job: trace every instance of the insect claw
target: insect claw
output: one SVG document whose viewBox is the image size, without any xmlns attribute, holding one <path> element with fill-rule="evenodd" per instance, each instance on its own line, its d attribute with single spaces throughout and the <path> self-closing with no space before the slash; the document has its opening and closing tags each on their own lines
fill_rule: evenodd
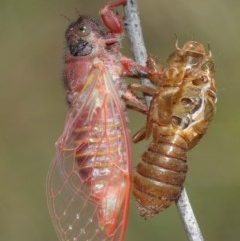
<svg viewBox="0 0 240 241">
<path fill-rule="evenodd" d="M 144 110 L 141 108 L 140 107 L 128 104 L 126 104 L 126 106 L 128 109 L 136 111 L 145 115 L 149 114 L 148 113 L 148 110 Z"/>
<path fill-rule="evenodd" d="M 149 86 L 142 85 L 137 83 L 131 83 L 133 84 L 129 84 L 128 88 L 132 90 L 139 91 L 141 91 L 143 94 L 151 96 L 156 92 L 156 89 Z"/>
<path fill-rule="evenodd" d="M 133 94 L 131 91 L 127 90 L 127 91 L 123 96 L 124 99 L 131 102 L 132 103 L 134 103 L 137 107 L 137 109 L 141 109 L 143 113 L 146 112 L 147 112 L 148 108 L 146 104 L 145 104 L 134 95 Z"/>
<path fill-rule="evenodd" d="M 138 131 L 132 138 L 132 141 L 135 143 L 137 143 L 145 139 L 146 137 L 146 131 L 147 133 L 146 127 L 144 127 Z"/>
</svg>

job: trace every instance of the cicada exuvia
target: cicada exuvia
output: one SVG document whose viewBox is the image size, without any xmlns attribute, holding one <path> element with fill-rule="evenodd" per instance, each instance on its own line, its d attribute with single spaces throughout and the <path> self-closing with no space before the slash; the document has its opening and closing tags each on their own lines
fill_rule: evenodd
<svg viewBox="0 0 240 241">
<path fill-rule="evenodd" d="M 171 202 L 177 199 L 181 191 L 187 172 L 187 151 L 194 147 L 205 133 L 210 123 L 215 112 L 216 94 L 216 90 L 214 78 L 215 68 L 210 49 L 207 55 L 203 45 L 194 41 L 187 41 L 181 49 L 176 43 L 176 51 L 168 58 L 168 66 L 164 68 L 153 58 L 148 58 L 148 67 L 157 73 L 150 75 L 150 80 L 155 86 L 154 88 L 138 84 L 129 85 L 132 90 L 139 91 L 152 97 L 149 110 L 147 113 L 147 119 L 146 126 L 136 133 L 133 139 L 134 142 L 138 142 L 151 136 L 152 140 L 148 148 L 143 154 L 140 162 L 137 166 L 133 179 L 133 193 L 135 197 L 140 215 L 146 218 L 153 216 L 169 206 Z M 159 75 L 160 68 L 163 73 Z"/>
</svg>

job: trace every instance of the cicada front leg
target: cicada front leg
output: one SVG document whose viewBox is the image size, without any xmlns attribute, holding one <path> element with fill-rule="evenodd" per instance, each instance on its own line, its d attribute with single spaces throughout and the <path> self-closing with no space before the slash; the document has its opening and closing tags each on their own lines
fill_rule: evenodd
<svg viewBox="0 0 240 241">
<path fill-rule="evenodd" d="M 119 6 L 124 5 L 127 3 L 127 0 L 121 0 L 116 2 L 108 4 L 101 9 L 100 11 L 100 15 L 105 26 L 113 33 L 122 33 L 124 29 L 123 26 L 123 22 L 122 18 L 121 18 L 112 11 L 112 9 Z"/>
</svg>

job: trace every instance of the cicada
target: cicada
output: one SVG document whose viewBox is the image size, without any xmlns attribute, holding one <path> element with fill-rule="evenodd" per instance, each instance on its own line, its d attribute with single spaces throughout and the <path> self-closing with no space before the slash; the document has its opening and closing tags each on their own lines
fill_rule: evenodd
<svg viewBox="0 0 240 241">
<path fill-rule="evenodd" d="M 131 156 L 130 143 L 125 110 L 125 99 L 138 102 L 144 107 L 128 90 L 123 78 L 125 76 L 133 77 L 144 72 L 145 68 L 138 65 L 133 61 L 121 55 L 120 50 L 120 42 L 123 30 L 123 20 L 112 12 L 112 8 L 125 4 L 127 0 L 122 0 L 106 5 L 100 12 L 101 17 L 108 30 L 99 24 L 97 20 L 90 17 L 80 17 L 68 27 L 65 35 L 66 39 L 66 45 L 64 79 L 69 107 L 63 132 L 56 144 L 56 154 L 49 171 L 47 185 L 47 195 L 50 214 L 55 228 L 60 240 L 65 241 L 122 241 L 126 230 L 129 202 L 131 175 Z"/>
<path fill-rule="evenodd" d="M 194 41 L 187 41 L 181 49 L 176 45 L 176 51 L 168 58 L 168 66 L 164 68 L 153 58 L 148 58 L 148 67 L 157 72 L 161 69 L 164 69 L 162 75 L 156 74 L 152 74 L 149 79 L 156 86 L 153 88 L 138 84 L 131 84 L 130 89 L 141 92 L 152 97 L 150 107 L 147 113 L 147 119 L 146 126 L 139 131 L 133 138 L 134 143 L 151 137 L 152 139 L 148 148 L 143 154 L 140 162 L 137 166 L 133 179 L 133 193 L 135 197 L 140 215 L 145 218 L 153 216 L 166 208 L 179 197 L 187 172 L 187 151 L 194 147 L 205 133 L 215 113 L 216 93 L 215 81 L 214 80 L 215 66 L 212 57 L 211 50 L 207 55 L 203 45 Z"/>
</svg>

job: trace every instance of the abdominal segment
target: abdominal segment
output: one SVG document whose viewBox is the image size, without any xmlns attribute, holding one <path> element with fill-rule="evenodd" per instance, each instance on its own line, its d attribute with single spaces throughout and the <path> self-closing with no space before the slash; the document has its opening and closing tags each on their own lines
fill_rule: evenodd
<svg viewBox="0 0 240 241">
<path fill-rule="evenodd" d="M 140 216 L 147 218 L 152 216 L 160 212 L 169 206 L 171 202 L 177 199 L 179 195 L 186 176 L 187 168 L 187 159 L 186 155 L 187 147 L 186 142 L 180 135 L 175 135 L 171 136 L 160 136 L 157 142 L 152 142 L 147 150 L 143 153 L 142 158 L 136 169 L 133 182 L 133 193 L 135 197 Z"/>
<path fill-rule="evenodd" d="M 95 203 L 97 212 L 99 227 L 102 229 L 106 229 L 106 232 L 109 236 L 115 230 L 119 216 L 124 204 L 125 196 L 128 195 L 129 189 L 129 176 L 127 175 L 126 152 L 120 120 L 115 118 L 108 118 L 105 123 L 96 124 L 93 128 L 89 126 L 81 127 L 79 122 L 79 127 L 77 126 L 74 131 L 75 139 L 75 144 L 77 146 L 75 153 L 75 159 L 77 166 L 78 172 L 83 183 L 87 187 L 89 194 L 88 200 Z M 81 138 L 85 136 L 86 132 L 88 133 L 87 138 L 83 139 Z"/>
</svg>

